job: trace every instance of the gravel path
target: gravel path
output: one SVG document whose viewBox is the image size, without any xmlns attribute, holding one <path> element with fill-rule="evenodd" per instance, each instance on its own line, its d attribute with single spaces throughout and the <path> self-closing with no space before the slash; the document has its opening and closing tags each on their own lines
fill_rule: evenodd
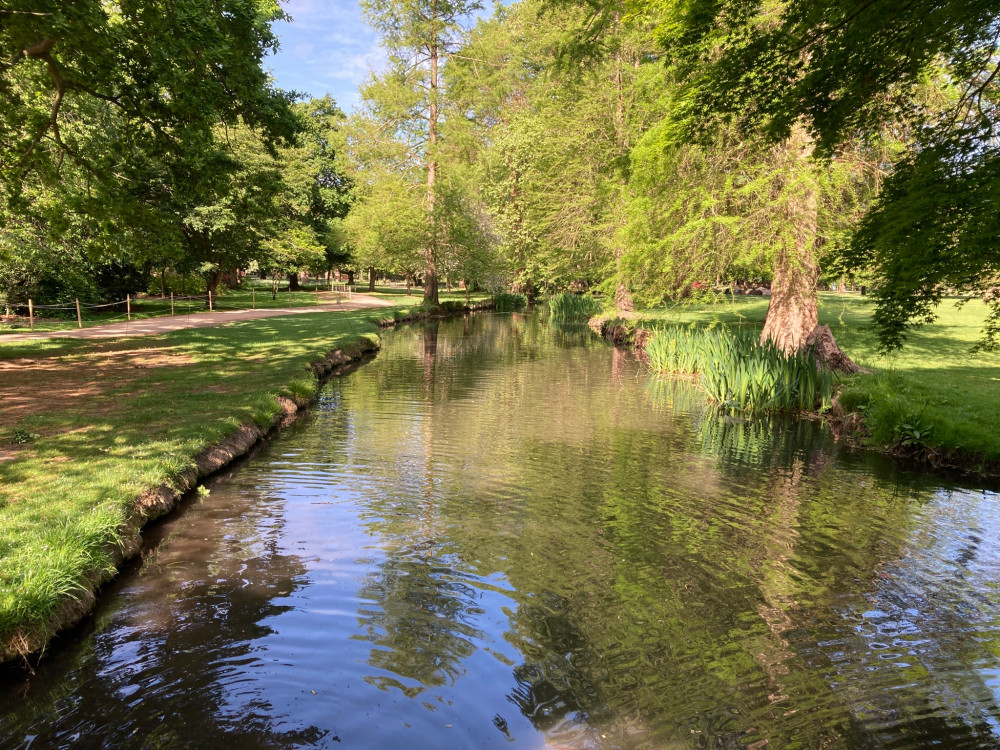
<svg viewBox="0 0 1000 750">
<path fill-rule="evenodd" d="M 0 334 L 0 343 L 5 342 L 52 338 L 68 338 L 81 339 L 152 335 L 181 329 L 218 326 L 236 321 L 324 312 L 339 312 L 392 306 L 391 302 L 364 294 L 353 293 L 350 301 L 340 301 L 321 304 L 315 306 L 240 310 L 221 310 L 200 313 L 150 318 L 128 322 L 102 325 L 80 329 L 46 332 L 35 332 L 12 334 Z"/>
</svg>

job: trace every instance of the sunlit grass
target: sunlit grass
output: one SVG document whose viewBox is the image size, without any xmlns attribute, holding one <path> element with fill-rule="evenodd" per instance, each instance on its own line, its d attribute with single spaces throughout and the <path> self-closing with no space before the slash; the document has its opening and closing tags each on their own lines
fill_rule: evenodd
<svg viewBox="0 0 1000 750">
<path fill-rule="evenodd" d="M 697 374 L 699 383 L 713 402 L 729 409 L 751 412 L 827 410 L 832 400 L 833 373 L 824 368 L 819 368 L 812 352 L 787 355 L 769 343 L 762 344 L 755 332 L 724 327 L 702 328 L 670 326 L 657 331 L 648 343 L 646 350 L 653 368 L 664 373 L 682 373 Z"/>
<path fill-rule="evenodd" d="M 588 295 L 580 295 L 564 292 L 552 296 L 548 301 L 551 318 L 557 320 L 585 319 L 602 312 L 603 304 L 595 297 Z"/>
<path fill-rule="evenodd" d="M 878 352 L 878 341 L 870 327 L 873 302 L 854 294 L 821 293 L 820 322 L 829 324 L 841 348 L 855 361 L 876 373 L 846 378 L 839 401 L 848 410 L 862 413 L 874 444 L 886 447 L 906 438 L 906 426 L 917 422 L 928 430 L 922 440 L 929 447 L 947 452 L 961 453 L 973 469 L 977 460 L 1000 461 L 1000 433 L 995 426 L 1000 423 L 1000 353 L 972 353 L 987 313 L 984 303 L 973 300 L 960 307 L 947 300 L 939 309 L 939 321 L 914 329 L 902 350 L 886 355 Z M 768 299 L 757 297 L 739 297 L 716 304 L 701 303 L 660 308 L 641 313 L 641 324 L 650 327 L 671 323 L 705 325 L 720 323 L 759 331 L 766 315 Z"/>
<path fill-rule="evenodd" d="M 124 303 L 111 307 L 81 305 L 81 320 L 83 328 L 131 320 L 139 320 L 172 315 L 176 317 L 209 312 L 208 300 L 204 294 L 194 298 L 177 294 L 172 305 L 169 296 L 162 298 L 145 296 L 131 300 L 130 313 Z M 338 296 L 322 287 L 305 287 L 300 291 L 291 292 L 286 288 L 279 289 L 273 299 L 270 286 L 263 286 L 259 283 L 235 290 L 221 290 L 213 298 L 213 310 L 251 309 L 267 309 L 289 307 L 305 307 L 334 302 Z M 70 330 L 78 328 L 75 306 L 68 302 L 56 310 L 41 307 L 36 312 L 35 331 L 49 331 Z M 23 315 L 14 322 L 0 323 L 0 341 L 4 333 L 24 333 L 30 329 L 30 321 Z"/>
<path fill-rule="evenodd" d="M 362 336 L 375 337 L 375 320 L 403 315 L 407 308 L 400 306 L 375 310 L 321 313 L 240 322 L 221 327 L 179 330 L 161 336 L 101 341 L 46 340 L 0 344 L 0 359 L 30 358 L 35 366 L 76 371 L 93 366 L 95 352 L 141 354 L 148 350 L 169 354 L 167 361 L 130 371 L 126 379 L 108 382 L 100 372 L 86 373 L 87 379 L 106 384 L 97 394 L 68 400 L 55 409 L 24 418 L 12 427 L 36 438 L 17 447 L 14 460 L 0 461 L 0 642 L 7 644 L 18 632 L 45 633 L 60 604 L 94 573 L 111 565 L 113 548 L 133 501 L 142 492 L 168 482 L 192 465 L 194 457 L 248 422 L 266 426 L 280 411 L 279 396 L 309 398 L 318 387 L 307 366 L 332 349 L 350 347 Z M 24 388 L 32 388 L 30 369 L 25 370 Z"/>
</svg>

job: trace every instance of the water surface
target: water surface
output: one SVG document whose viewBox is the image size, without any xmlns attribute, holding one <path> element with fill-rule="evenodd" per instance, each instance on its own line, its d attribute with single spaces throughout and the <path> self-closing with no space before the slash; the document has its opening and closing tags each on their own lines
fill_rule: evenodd
<svg viewBox="0 0 1000 750">
<path fill-rule="evenodd" d="M 0 746 L 4 747 L 709 748 L 1000 747 L 1000 506 L 997 495 L 903 472 L 879 457 L 843 451 L 823 425 L 806 421 L 755 422 L 710 414 L 687 383 L 655 383 L 641 364 L 581 331 L 552 328 L 536 317 L 483 315 L 389 332 L 377 360 L 326 386 L 315 409 L 242 465 L 208 483 L 211 491 L 151 531 L 145 557 L 109 589 L 93 619 L 59 642 L 31 678 L 9 673 L 0 689 Z"/>
</svg>

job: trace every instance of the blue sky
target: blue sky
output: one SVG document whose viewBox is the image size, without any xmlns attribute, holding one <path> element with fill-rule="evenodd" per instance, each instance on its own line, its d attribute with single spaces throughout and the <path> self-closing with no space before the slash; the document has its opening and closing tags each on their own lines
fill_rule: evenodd
<svg viewBox="0 0 1000 750">
<path fill-rule="evenodd" d="M 330 93 L 345 112 L 350 112 L 359 102 L 358 87 L 367 77 L 370 70 L 381 71 L 386 58 L 374 32 L 365 24 L 357 0 L 284 0 L 283 7 L 293 20 L 289 23 L 278 23 L 273 27 L 281 42 L 277 55 L 265 59 L 264 67 L 271 70 L 279 88 L 303 92 L 315 98 Z M 475 14 L 474 18 L 489 17 L 493 4 L 489 0 L 482 0 L 483 10 Z"/>
<path fill-rule="evenodd" d="M 283 5 L 293 22 L 275 24 L 281 47 L 277 55 L 265 59 L 264 66 L 272 71 L 279 88 L 304 92 L 312 96 L 321 96 L 329 92 L 345 112 L 353 109 L 359 101 L 357 89 L 372 68 L 379 70 L 386 59 L 374 33 L 364 22 L 356 0 L 290 0 Z"/>
</svg>

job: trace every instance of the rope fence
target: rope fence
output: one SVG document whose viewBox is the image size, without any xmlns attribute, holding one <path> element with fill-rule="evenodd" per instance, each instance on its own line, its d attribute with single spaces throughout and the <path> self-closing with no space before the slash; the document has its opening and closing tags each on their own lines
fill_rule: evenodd
<svg viewBox="0 0 1000 750">
<path fill-rule="evenodd" d="M 31 299 L 21 303 L 0 298 L 0 312 L 23 318 L 26 311 L 30 330 L 34 332 L 36 323 L 43 318 L 70 321 L 75 316 L 78 329 L 84 328 L 85 313 L 124 307 L 124 315 L 103 315 L 86 320 L 87 327 L 125 321 L 182 315 L 189 316 L 194 312 L 236 311 L 258 309 L 274 309 L 287 306 L 294 307 L 310 307 L 291 301 L 291 305 L 274 304 L 277 300 L 272 298 L 276 291 L 270 288 L 262 291 L 261 305 L 258 306 L 256 287 L 251 287 L 249 305 L 224 296 L 220 298 L 211 292 L 199 295 L 175 295 L 152 297 L 134 297 L 128 294 L 124 300 L 100 303 L 82 303 L 76 298 L 72 304 L 37 304 Z M 301 291 L 315 294 L 318 303 L 321 293 L 336 294 L 338 305 L 345 295 L 350 302 L 354 291 L 350 285 L 331 283 L 310 290 L 302 289 Z M 46 313 L 56 313 L 47 317 Z"/>
</svg>

